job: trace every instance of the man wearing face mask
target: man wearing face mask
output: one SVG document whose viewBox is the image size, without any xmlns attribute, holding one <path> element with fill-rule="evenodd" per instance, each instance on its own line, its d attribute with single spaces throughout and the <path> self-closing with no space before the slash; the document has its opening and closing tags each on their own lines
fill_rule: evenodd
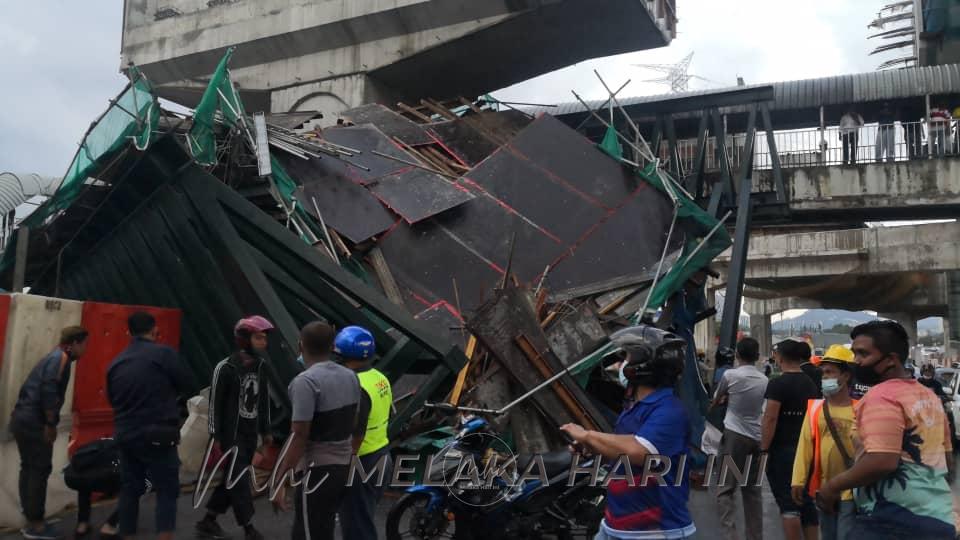
<svg viewBox="0 0 960 540">
<path fill-rule="evenodd" d="M 855 401 L 850 398 L 849 388 L 854 362 L 854 352 L 841 345 L 832 345 L 823 357 L 819 366 L 822 373 L 821 385 L 824 399 L 809 399 L 793 465 L 792 486 L 792 498 L 800 506 L 808 493 L 812 499 L 823 483 L 838 475 L 852 466 L 854 410 Z M 844 540 L 852 528 L 855 511 L 852 492 L 848 490 L 842 493 L 838 511 L 830 514 L 820 511 L 820 531 L 822 540 Z"/>
<path fill-rule="evenodd" d="M 251 464 L 257 449 L 258 435 L 262 436 L 265 447 L 272 443 L 269 395 L 266 376 L 263 372 L 268 340 L 267 333 L 275 328 L 265 317 L 253 316 L 237 321 L 234 332 L 238 350 L 220 362 L 215 368 L 210 392 L 209 431 L 225 453 L 236 447 L 237 452 L 232 472 L 228 468 L 224 477 L 216 488 L 207 506 L 207 515 L 195 525 L 198 536 L 214 540 L 228 537 L 215 519 L 232 506 L 238 525 L 243 528 L 245 540 L 260 540 L 264 538 L 252 525 L 254 510 L 251 488 L 250 472 L 243 472 Z M 240 474 L 244 474 L 243 479 L 229 486 Z"/>
<path fill-rule="evenodd" d="M 610 480 L 608 487 L 605 516 L 595 540 L 623 540 L 637 538 L 692 538 L 697 531 L 687 506 L 689 494 L 689 480 L 681 465 L 690 437 L 688 418 L 682 402 L 675 394 L 675 388 L 683 370 L 685 354 L 685 342 L 675 335 L 651 326 L 643 325 L 620 330 L 611 335 L 611 340 L 626 356 L 620 367 L 619 380 L 627 388 L 628 402 L 617 420 L 614 434 L 587 430 L 577 424 L 566 424 L 560 428 L 581 448 L 610 460 L 629 459 L 634 477 L 632 481 L 626 479 Z M 649 462 L 652 468 L 664 482 L 641 479 L 648 461 L 659 457 L 665 459 Z M 618 464 L 617 475 L 624 475 L 625 467 Z"/>
<path fill-rule="evenodd" d="M 854 466 L 823 484 L 817 498 L 818 506 L 827 513 L 834 511 L 843 491 L 853 489 L 858 512 L 855 525 L 847 539 L 899 539 L 924 540 L 956 538 L 948 476 L 952 473 L 952 451 L 945 414 L 938 398 L 928 389 L 909 376 L 903 366 L 909 351 L 907 332 L 895 321 L 872 321 L 858 326 L 851 332 L 857 380 L 873 386 L 857 406 L 857 439 L 862 450 Z"/>
</svg>

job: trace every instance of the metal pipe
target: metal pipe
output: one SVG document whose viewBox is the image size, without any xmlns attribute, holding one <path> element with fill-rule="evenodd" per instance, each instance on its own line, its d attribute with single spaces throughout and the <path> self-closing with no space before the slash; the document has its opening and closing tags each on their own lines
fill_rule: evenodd
<svg viewBox="0 0 960 540">
<path fill-rule="evenodd" d="M 317 213 L 317 216 L 320 222 L 322 230 L 329 246 L 332 254 L 339 267 L 341 264 L 338 255 L 336 254 L 336 250 L 322 215 L 315 197 L 311 197 L 312 202 Z"/>
</svg>

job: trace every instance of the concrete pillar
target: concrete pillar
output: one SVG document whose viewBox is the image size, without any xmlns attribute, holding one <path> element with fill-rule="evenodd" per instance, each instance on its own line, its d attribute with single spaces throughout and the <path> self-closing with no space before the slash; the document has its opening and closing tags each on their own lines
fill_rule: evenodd
<svg viewBox="0 0 960 540">
<path fill-rule="evenodd" d="M 760 359 L 766 359 L 771 355 L 772 343 L 772 315 L 768 314 L 749 314 L 750 320 L 750 335 L 759 342 Z"/>
<path fill-rule="evenodd" d="M 953 344 L 960 341 L 960 271 L 952 271 L 947 273 L 947 293 L 948 317 L 944 319 L 945 336 L 946 340 L 951 346 L 951 354 L 960 354 L 960 352 L 953 348 Z"/>
<path fill-rule="evenodd" d="M 917 316 L 908 312 L 892 312 L 890 313 L 878 313 L 878 317 L 885 319 L 891 319 L 900 323 L 905 329 L 909 338 L 910 354 L 911 359 L 913 359 L 915 349 L 918 344 L 917 340 L 918 334 L 917 328 L 918 318 Z"/>
<path fill-rule="evenodd" d="M 943 346 L 944 351 L 943 356 L 942 367 L 950 367 L 952 358 L 954 354 L 954 348 L 950 333 L 951 321 L 949 317 L 942 317 L 942 328 L 944 337 Z"/>
</svg>

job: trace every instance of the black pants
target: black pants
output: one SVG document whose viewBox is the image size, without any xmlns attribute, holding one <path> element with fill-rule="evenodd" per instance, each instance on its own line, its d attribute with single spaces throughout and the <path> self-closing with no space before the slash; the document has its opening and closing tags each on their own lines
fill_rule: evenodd
<svg viewBox="0 0 960 540">
<path fill-rule="evenodd" d="M 307 477 L 297 488 L 295 496 L 295 515 L 292 536 L 292 540 L 334 540 L 335 522 L 337 510 L 346 492 L 346 482 L 350 465 L 327 465 L 309 468 Z"/>
<path fill-rule="evenodd" d="M 230 467 L 231 459 L 225 460 L 224 477 L 216 488 L 207 506 L 208 511 L 215 514 L 223 514 L 232 506 L 238 526 L 242 527 L 250 524 L 254 514 L 254 509 L 252 489 L 252 479 L 253 471 L 248 469 L 251 464 L 256 450 L 257 440 L 253 439 L 241 440 L 236 443 L 237 453 L 232 473 Z M 230 448 L 225 446 L 222 451 L 227 452 Z"/>
<path fill-rule="evenodd" d="M 18 422 L 14 422 L 11 426 L 11 430 L 15 438 L 20 456 L 21 464 L 19 475 L 19 494 L 24 517 L 31 522 L 43 521 L 45 517 L 45 502 L 47 491 L 47 482 L 52 470 L 52 459 L 53 445 L 44 439 L 43 427 L 39 424 L 35 427 L 20 426 Z"/>
<path fill-rule="evenodd" d="M 841 135 L 842 143 L 842 155 L 844 164 L 855 164 L 857 160 L 858 137 L 858 133 L 855 132 L 851 133 L 846 133 Z"/>
<path fill-rule="evenodd" d="M 92 493 L 88 491 L 78 491 L 78 506 L 77 523 L 89 523 L 91 516 L 91 501 Z M 115 509 L 109 516 L 105 522 L 114 528 L 119 524 L 119 509 Z"/>
<path fill-rule="evenodd" d="M 176 445 L 166 445 L 160 446 L 138 441 L 121 443 L 120 453 L 122 476 L 122 486 L 118 511 L 120 515 L 120 534 L 125 537 L 131 537 L 135 535 L 138 519 L 140 497 L 145 493 L 148 477 L 156 493 L 156 529 L 157 533 L 174 532 L 176 525 L 176 501 L 179 494 L 179 461 Z"/>
<path fill-rule="evenodd" d="M 819 516 L 813 500 L 805 491 L 802 505 L 797 505 L 793 500 L 791 491 L 793 464 L 796 452 L 795 446 L 771 447 L 768 455 L 767 468 L 767 479 L 772 492 L 783 517 L 796 517 L 800 519 L 803 527 L 819 525 Z"/>
<path fill-rule="evenodd" d="M 340 505 L 339 514 L 342 538 L 353 540 L 377 540 L 377 531 L 375 521 L 376 508 L 382 496 L 385 483 L 390 481 L 392 469 L 392 464 L 388 447 L 358 458 L 364 470 L 368 474 L 383 461 L 383 483 L 379 482 L 379 471 L 366 483 L 361 482 L 359 473 L 354 474 L 353 485 L 347 487 L 345 497 Z"/>
</svg>

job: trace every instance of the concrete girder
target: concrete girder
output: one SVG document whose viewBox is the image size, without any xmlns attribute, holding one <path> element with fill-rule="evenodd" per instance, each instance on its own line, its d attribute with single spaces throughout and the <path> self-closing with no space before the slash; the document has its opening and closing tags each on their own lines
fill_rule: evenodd
<svg viewBox="0 0 960 540">
<path fill-rule="evenodd" d="M 424 97 L 473 97 L 583 60 L 667 45 L 675 34 L 674 0 L 330 0 L 322 2 L 299 0 L 262 0 L 255 2 L 205 2 L 198 0 L 128 0 L 125 5 L 121 64 L 136 63 L 155 85 L 179 87 L 209 77 L 227 47 L 237 46 L 230 65 L 234 79 L 240 89 L 272 91 L 272 112 L 320 108 L 329 113 L 371 101 L 417 100 Z"/>
<path fill-rule="evenodd" d="M 788 188 L 790 217 L 807 222 L 841 218 L 845 220 L 928 219 L 939 217 L 955 217 L 960 205 L 960 158 L 923 159 L 892 163 L 874 163 L 846 166 L 840 165 L 783 169 L 784 180 Z M 755 171 L 754 191 L 770 191 L 774 189 L 771 171 Z"/>
<path fill-rule="evenodd" d="M 928 272 L 960 270 L 960 243 L 955 239 L 960 238 L 960 222 L 894 227 L 886 227 L 751 237 L 746 275 L 746 280 L 825 277 L 846 274 L 865 275 L 923 271 Z M 730 259 L 729 249 L 714 260 L 718 270 L 725 271 Z"/>
</svg>

